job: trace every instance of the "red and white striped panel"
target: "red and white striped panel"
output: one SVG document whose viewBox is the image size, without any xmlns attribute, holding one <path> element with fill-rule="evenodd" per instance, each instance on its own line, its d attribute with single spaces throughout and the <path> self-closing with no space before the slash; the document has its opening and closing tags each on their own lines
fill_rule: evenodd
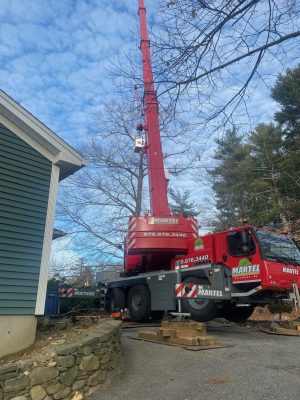
<svg viewBox="0 0 300 400">
<path fill-rule="evenodd" d="M 193 237 L 196 238 L 198 237 L 198 226 L 196 222 L 194 221 L 192 221 L 191 226 L 195 233 L 192 234 Z"/>
<path fill-rule="evenodd" d="M 136 228 L 137 224 L 136 220 L 134 219 L 132 220 L 131 220 L 128 226 L 128 231 L 130 232 L 134 230 Z"/>
<path fill-rule="evenodd" d="M 133 247 L 136 242 L 135 236 L 136 234 L 136 232 L 134 231 L 137 225 L 137 223 L 135 219 L 132 219 L 129 224 L 128 227 L 128 247 L 126 248 L 131 249 Z"/>
<path fill-rule="evenodd" d="M 134 237 L 133 239 L 129 241 L 127 248 L 129 249 L 133 247 L 136 242 L 136 240 Z"/>
<path fill-rule="evenodd" d="M 72 297 L 74 293 L 74 289 L 72 288 L 59 288 L 59 297 Z"/>
<path fill-rule="evenodd" d="M 197 294 L 197 285 L 192 283 L 188 284 L 181 283 L 175 285 L 175 291 L 176 297 L 193 298 L 195 298 Z"/>
<path fill-rule="evenodd" d="M 191 225 L 193 229 L 197 234 L 198 232 L 198 227 L 196 223 L 194 222 L 192 222 Z"/>
</svg>

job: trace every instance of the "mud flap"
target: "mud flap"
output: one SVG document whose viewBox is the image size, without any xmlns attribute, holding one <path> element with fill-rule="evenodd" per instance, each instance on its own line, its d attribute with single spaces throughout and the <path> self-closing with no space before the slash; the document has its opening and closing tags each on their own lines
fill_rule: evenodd
<svg viewBox="0 0 300 400">
<path fill-rule="evenodd" d="M 176 282 L 176 272 L 172 273 L 168 272 L 169 273 L 163 273 L 153 276 L 148 276 L 146 280 L 148 286 L 151 294 L 151 311 L 160 310 L 176 310 L 176 300 L 174 294 L 174 289 Z"/>
</svg>

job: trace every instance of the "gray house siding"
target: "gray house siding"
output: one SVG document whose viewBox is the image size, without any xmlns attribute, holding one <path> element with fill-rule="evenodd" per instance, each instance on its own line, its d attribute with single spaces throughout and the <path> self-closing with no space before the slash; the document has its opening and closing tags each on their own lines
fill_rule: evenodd
<svg viewBox="0 0 300 400">
<path fill-rule="evenodd" d="M 0 123 L 0 314 L 29 314 L 34 315 L 36 302 L 46 218 L 52 165 L 53 164 Z"/>
</svg>

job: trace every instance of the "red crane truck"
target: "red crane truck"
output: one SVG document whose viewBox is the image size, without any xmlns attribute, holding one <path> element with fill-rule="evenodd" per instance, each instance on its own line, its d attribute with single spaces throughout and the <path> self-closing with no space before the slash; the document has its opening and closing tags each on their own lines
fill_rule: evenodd
<svg viewBox="0 0 300 400">
<path fill-rule="evenodd" d="M 154 87 L 144 0 L 138 0 L 144 85 L 144 123 L 142 128 L 145 132 L 146 140 L 139 139 L 140 150 L 146 152 L 148 163 L 150 203 L 150 213 L 143 216 L 133 216 L 129 218 L 128 231 L 124 247 L 124 271 L 120 274 L 120 278 L 106 282 L 106 299 L 114 310 L 128 308 L 131 316 L 136 321 L 143 321 L 149 318 L 160 319 L 165 311 L 177 311 L 177 298 L 181 298 L 183 311 L 191 314 L 191 318 L 198 321 L 207 321 L 219 315 L 233 321 L 241 321 L 248 318 L 256 305 L 262 305 L 287 299 L 292 292 L 299 302 L 300 266 L 300 250 L 294 241 L 286 235 L 280 235 L 267 230 L 246 225 L 221 232 L 199 236 L 197 222 L 193 217 L 174 216 L 169 208 L 159 124 L 159 115 L 157 95 Z"/>
</svg>

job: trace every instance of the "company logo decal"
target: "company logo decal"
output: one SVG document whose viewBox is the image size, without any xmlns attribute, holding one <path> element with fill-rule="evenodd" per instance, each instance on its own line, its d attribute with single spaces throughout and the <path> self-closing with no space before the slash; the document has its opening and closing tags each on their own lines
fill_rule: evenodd
<svg viewBox="0 0 300 400">
<path fill-rule="evenodd" d="M 191 283 L 186 285 L 183 281 L 183 283 L 177 284 L 175 286 L 175 291 L 176 297 L 195 298 L 209 298 L 224 297 L 223 295 L 223 291 L 221 290 L 208 289 L 204 289 L 203 286 L 199 286 L 195 284 Z"/>
<path fill-rule="evenodd" d="M 177 218 L 162 218 L 154 217 L 154 224 L 177 224 L 179 223 L 179 219 Z"/>
<path fill-rule="evenodd" d="M 219 297 L 223 297 L 223 291 L 219 290 L 205 289 L 204 290 L 202 286 L 198 286 L 198 296 L 208 296 Z"/>
<path fill-rule="evenodd" d="M 195 240 L 195 244 L 194 249 L 196 250 L 200 250 L 204 249 L 204 243 L 202 238 L 199 238 Z"/>
<path fill-rule="evenodd" d="M 256 275 L 260 273 L 260 265 L 258 264 L 254 264 L 252 265 L 249 259 L 244 258 L 239 261 L 239 266 L 232 269 L 232 276 L 235 277 L 246 277 Z"/>
<path fill-rule="evenodd" d="M 74 289 L 74 296 L 91 296 L 91 297 L 95 296 L 95 292 L 93 291 L 82 290 Z"/>
<path fill-rule="evenodd" d="M 284 273 L 288 273 L 292 274 L 299 275 L 299 270 L 294 268 L 284 267 L 283 266 L 283 271 Z"/>
</svg>

